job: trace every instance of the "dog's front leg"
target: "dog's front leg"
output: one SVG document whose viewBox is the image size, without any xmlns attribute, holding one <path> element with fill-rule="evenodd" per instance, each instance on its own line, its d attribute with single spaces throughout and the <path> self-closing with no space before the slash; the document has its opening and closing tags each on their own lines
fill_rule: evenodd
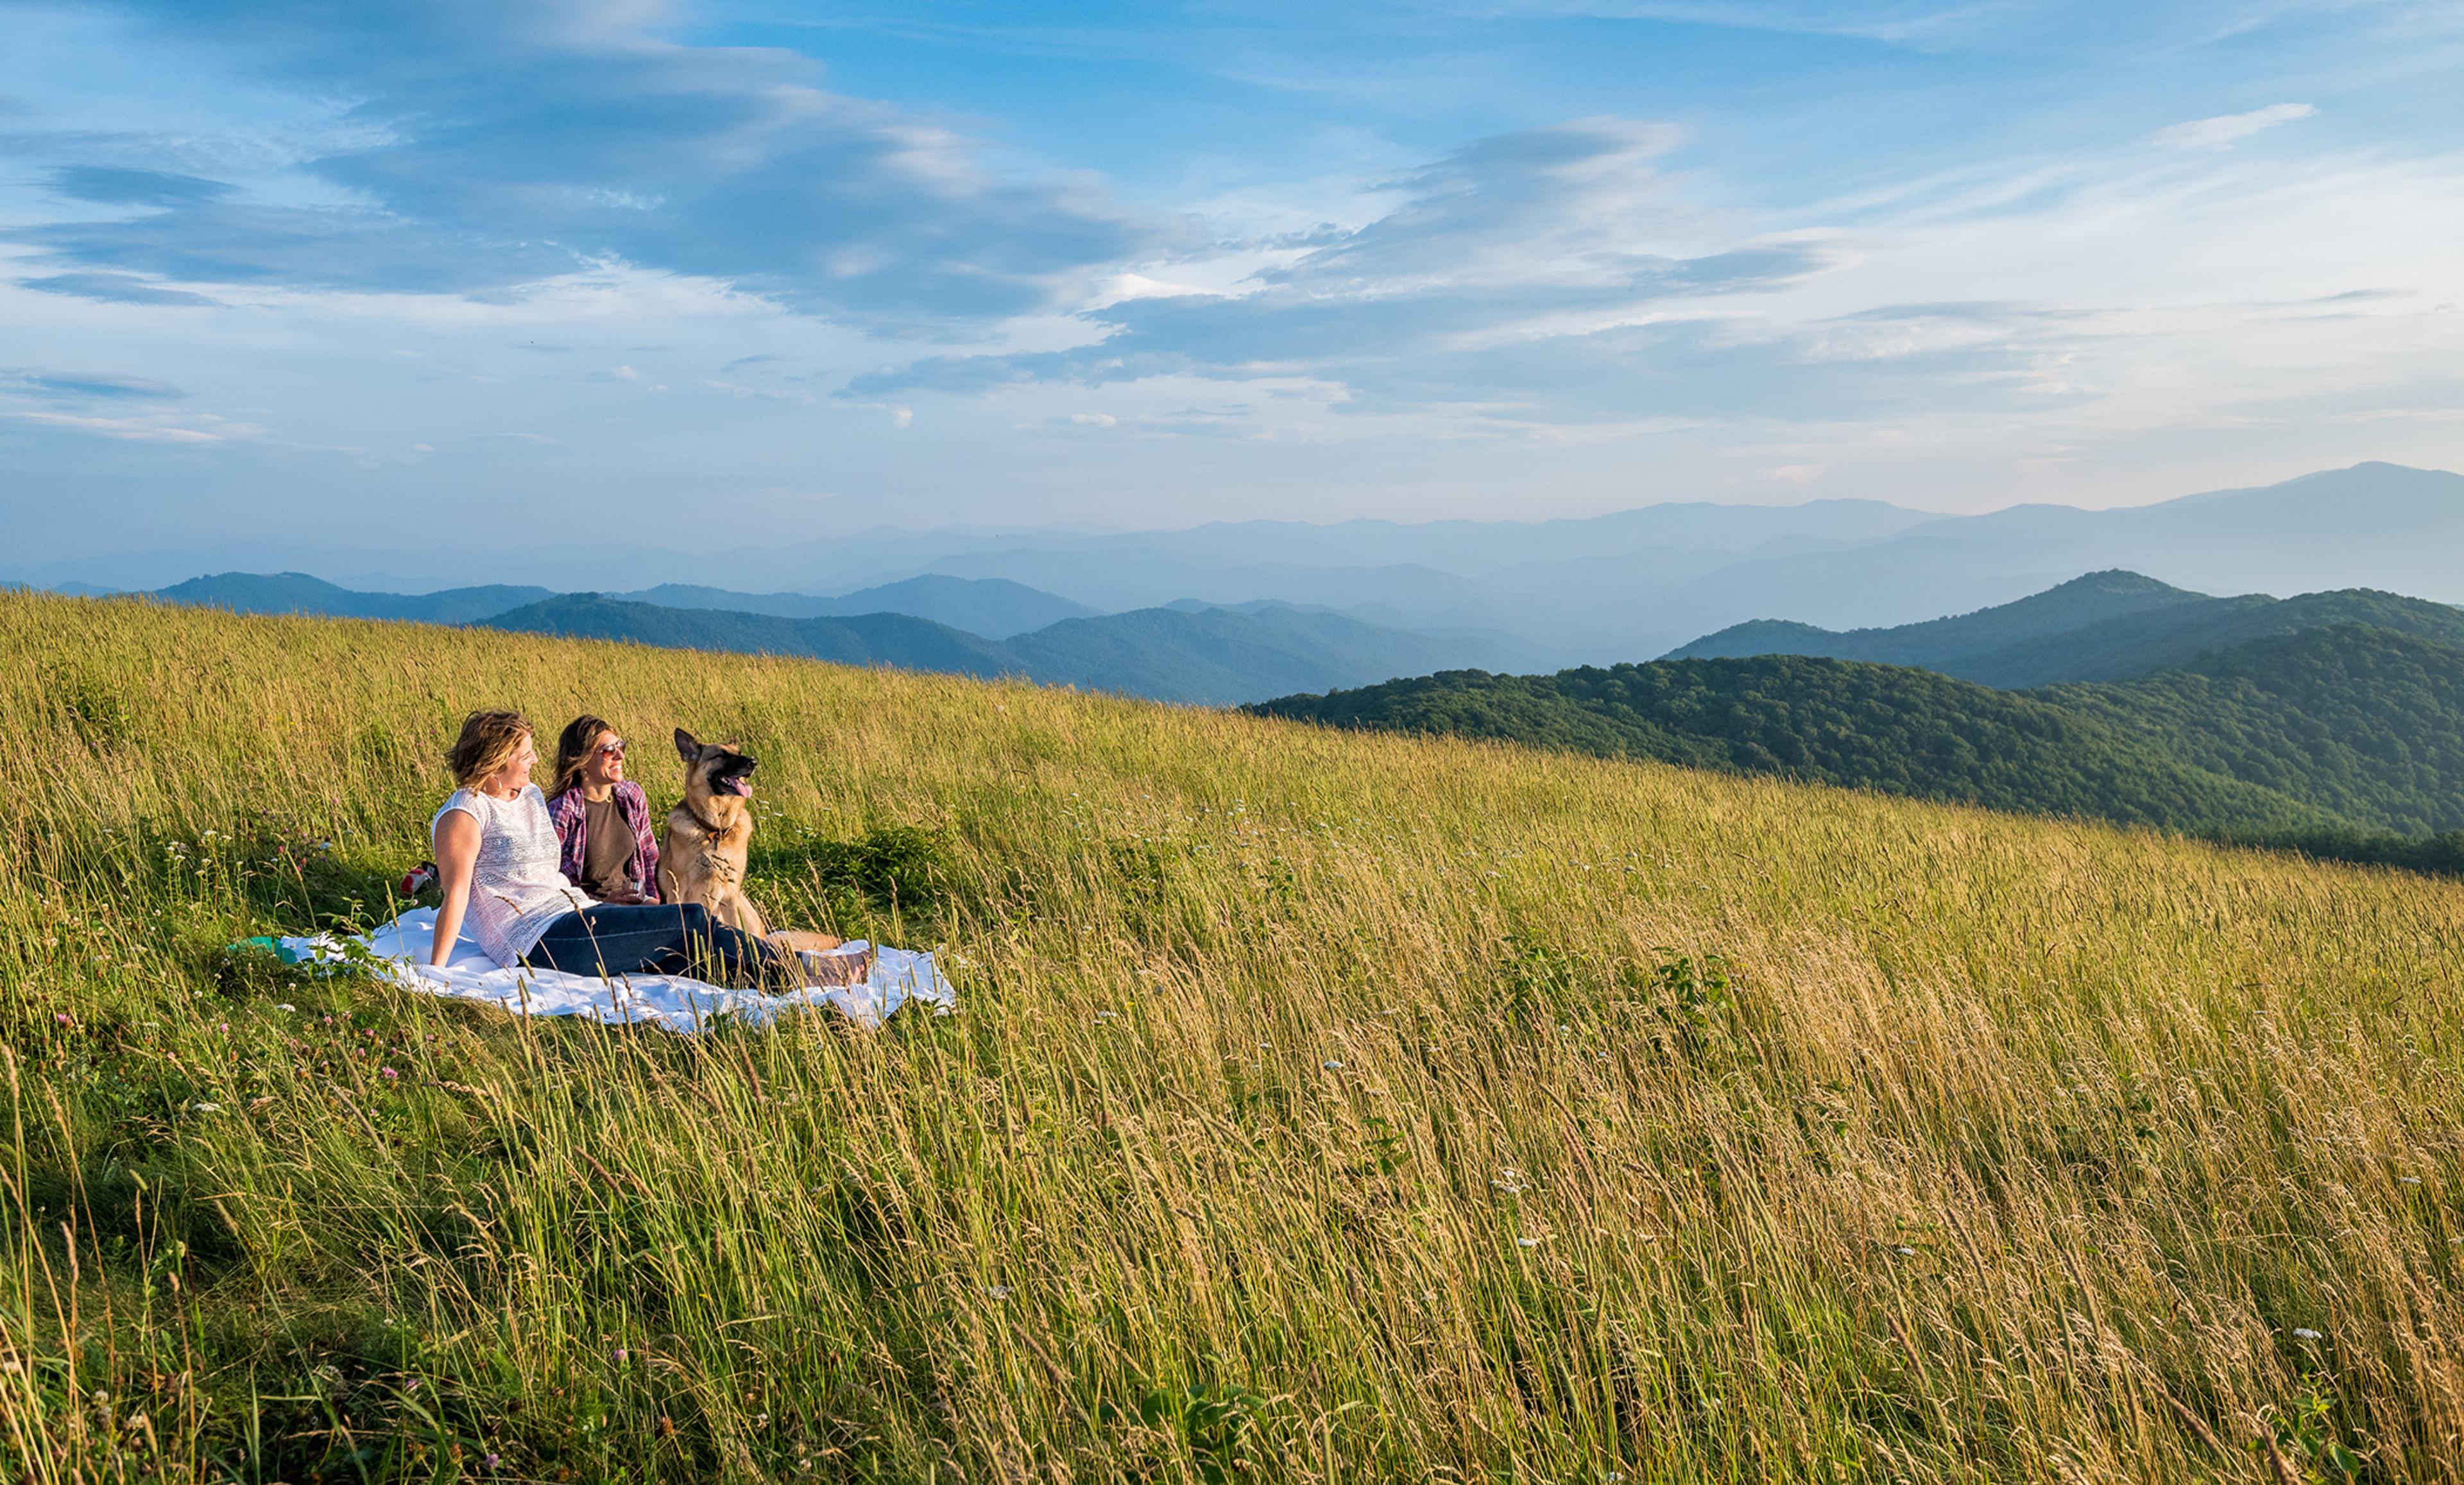
<svg viewBox="0 0 2464 1485">
<path fill-rule="evenodd" d="M 770 932 L 763 916 L 749 897 L 739 887 L 731 899 L 730 906 L 737 921 L 736 926 L 742 931 L 757 937 L 768 937 Z"/>
</svg>

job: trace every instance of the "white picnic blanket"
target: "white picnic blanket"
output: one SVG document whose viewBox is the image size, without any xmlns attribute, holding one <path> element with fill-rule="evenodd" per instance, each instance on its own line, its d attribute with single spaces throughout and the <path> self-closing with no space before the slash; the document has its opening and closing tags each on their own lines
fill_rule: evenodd
<svg viewBox="0 0 2464 1485">
<path fill-rule="evenodd" d="M 921 1001 L 941 1015 L 956 1010 L 956 989 L 939 971 L 932 953 L 878 947 L 870 979 L 851 986 L 779 994 L 731 989 L 678 975 L 630 975 L 612 980 L 527 967 L 501 970 L 464 932 L 445 967 L 429 966 L 436 909 L 418 907 L 348 945 L 330 935 L 279 940 L 283 948 L 298 959 L 339 962 L 373 953 L 378 975 L 407 990 L 494 1004 L 517 1015 L 587 1016 L 605 1022 L 656 1024 L 690 1035 L 722 1013 L 763 1023 L 787 1011 L 832 1007 L 867 1027 L 877 1027 L 908 1000 Z"/>
</svg>

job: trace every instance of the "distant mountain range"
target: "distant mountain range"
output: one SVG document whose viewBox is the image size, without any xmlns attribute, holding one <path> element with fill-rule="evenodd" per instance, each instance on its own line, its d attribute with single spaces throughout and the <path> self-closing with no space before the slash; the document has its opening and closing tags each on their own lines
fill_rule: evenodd
<svg viewBox="0 0 2464 1485">
<path fill-rule="evenodd" d="M 756 594 L 673 583 L 607 598 L 671 608 L 709 609 L 789 618 L 840 617 L 887 613 L 919 618 L 998 640 L 1067 619 L 1092 616 L 1097 611 L 1006 579 L 978 579 L 927 576 L 834 597 L 791 593 Z M 165 601 L 216 606 L 246 613 L 298 613 L 447 623 L 470 623 L 557 596 L 548 587 L 497 585 L 447 589 L 416 596 L 354 590 L 299 573 L 256 574 L 232 572 L 196 578 L 153 592 Z"/>
<path fill-rule="evenodd" d="M 789 593 L 756 595 L 670 582 L 633 593 L 607 595 L 622 600 L 674 608 L 725 610 L 790 618 L 844 617 L 886 613 L 925 619 L 995 641 L 1042 628 L 1067 619 L 1096 617 L 1098 610 L 1005 579 L 970 579 L 939 575 L 926 575 L 832 597 Z"/>
<path fill-rule="evenodd" d="M 795 619 L 721 610 L 671 608 L 581 593 L 553 598 L 483 620 L 488 627 L 682 647 L 801 656 L 852 665 L 887 665 L 987 677 L 1009 675 L 1172 702 L 1228 705 L 1298 688 L 1338 687 L 1425 670 L 1461 645 L 1333 615 L 1275 604 L 1246 613 L 1221 608 L 1158 608 L 1066 621 L 1000 642 L 910 616 L 889 614 Z"/>
<path fill-rule="evenodd" d="M 1175 702 L 1229 705 L 1300 689 L 1344 687 L 1435 669 L 1472 654 L 1495 666 L 1528 663 L 1529 653 L 1481 636 L 1430 636 L 1377 625 L 1341 614 L 1268 602 L 1227 608 L 1193 603 L 1106 616 L 1007 580 L 927 577 L 828 599 L 790 594 L 752 595 L 672 586 L 649 590 L 668 601 L 643 602 L 637 596 L 551 593 L 539 588 L 475 587 L 411 596 L 349 590 L 303 574 L 231 574 L 191 579 L 151 595 L 165 601 L 215 605 L 242 612 L 312 614 L 463 624 L 680 647 L 801 656 L 852 665 L 883 665 L 987 677 L 1008 675 Z"/>
<path fill-rule="evenodd" d="M 1925 623 L 1843 633 L 1768 622 L 1732 626 L 1658 662 L 1527 676 L 1458 671 L 1255 705 L 1253 711 L 1343 727 L 1463 735 L 1760 773 L 2023 811 L 2084 815 L 2238 839 L 2276 841 L 2370 859 L 2412 860 L 2387 840 L 2443 834 L 2445 856 L 2463 861 L 2464 808 L 2464 610 L 2366 590 L 2224 600 L 2185 592 L 2128 572 L 2101 572 L 2014 603 Z"/>
<path fill-rule="evenodd" d="M 1783 621 L 1752 621 L 1700 638 L 1661 657 L 1668 660 L 1781 655 L 1848 659 L 1924 667 L 1997 688 L 2022 688 L 2062 682 L 2126 679 L 2261 638 L 2293 634 L 2341 623 L 2365 624 L 2464 647 L 2464 608 L 2367 590 L 2316 593 L 2283 601 L 2261 595 L 2214 598 L 2179 589 L 2134 573 L 2112 571 L 2088 575 L 2024 600 L 1976 612 L 1902 626 L 1837 632 Z"/>
<path fill-rule="evenodd" d="M 2367 588 L 2464 601 L 2464 475 L 2365 463 L 2255 490 L 2223 491 L 2123 510 L 2021 506 L 1976 516 L 1944 516 L 1868 500 L 1817 501 L 1788 507 L 1668 502 L 1585 519 L 1523 522 L 1238 522 L 1151 532 L 873 532 L 819 541 L 773 543 L 724 554 L 685 554 L 612 544 L 507 548 L 491 579 L 614 591 L 635 601 L 803 618 L 897 610 L 1001 640 L 1060 620 L 1193 601 L 1219 606 L 1267 601 L 1333 611 L 1375 625 L 1462 638 L 1461 666 L 1480 645 L 1519 647 L 1543 666 L 1630 661 L 1747 621 L 1766 618 L 1840 631 L 1901 625 L 2012 601 L 2086 573 L 2123 568 L 2199 593 L 2278 593 Z M 985 589 L 948 589 L 949 607 L 925 591 L 882 597 L 922 578 L 1016 583 L 1082 611 L 1000 607 Z M 398 570 L 476 573 L 467 547 L 423 554 L 395 546 L 384 557 Z M 15 571 L 26 581 L 99 580 L 107 570 L 91 562 Z M 121 559 L 108 573 L 182 563 L 170 576 L 196 571 L 203 554 Z M 366 571 L 366 555 L 334 551 L 312 564 L 328 577 Z M 223 565 L 262 566 L 263 546 L 236 545 Z M 418 587 L 418 583 L 354 578 L 363 589 Z"/>
<path fill-rule="evenodd" d="M 532 586 L 492 585 L 448 589 L 418 595 L 357 591 L 297 572 L 262 574 L 233 572 L 199 577 L 155 591 L 151 596 L 167 602 L 219 607 L 241 613 L 296 613 L 451 624 L 466 623 L 552 596 L 549 589 Z"/>
</svg>

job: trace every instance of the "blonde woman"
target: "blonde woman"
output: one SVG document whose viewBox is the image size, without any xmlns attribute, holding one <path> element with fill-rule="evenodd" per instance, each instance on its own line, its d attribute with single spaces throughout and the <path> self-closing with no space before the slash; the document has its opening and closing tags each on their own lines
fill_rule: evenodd
<svg viewBox="0 0 2464 1485">
<path fill-rule="evenodd" d="M 437 915 L 430 965 L 444 966 L 467 918 L 479 947 L 502 969 L 521 965 L 606 977 L 631 973 L 686 972 L 741 987 L 791 988 L 807 982 L 802 965 L 789 951 L 715 921 L 701 906 L 599 904 L 560 870 L 560 843 L 541 792 L 530 777 L 539 759 L 530 723 L 517 711 L 471 713 L 446 758 L 459 786 L 430 820 L 443 900 Z"/>
</svg>

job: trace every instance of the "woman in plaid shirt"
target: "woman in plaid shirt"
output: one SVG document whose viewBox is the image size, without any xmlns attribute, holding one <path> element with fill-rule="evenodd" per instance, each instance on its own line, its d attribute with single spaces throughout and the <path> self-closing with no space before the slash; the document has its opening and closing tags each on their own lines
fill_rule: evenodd
<svg viewBox="0 0 2464 1485">
<path fill-rule="evenodd" d="M 560 842 L 560 869 L 595 900 L 614 904 L 658 903 L 658 852 L 649 807 L 642 786 L 625 777 L 625 742 L 604 719 L 586 713 L 566 725 L 559 738 L 553 785 L 545 803 Z"/>
</svg>

